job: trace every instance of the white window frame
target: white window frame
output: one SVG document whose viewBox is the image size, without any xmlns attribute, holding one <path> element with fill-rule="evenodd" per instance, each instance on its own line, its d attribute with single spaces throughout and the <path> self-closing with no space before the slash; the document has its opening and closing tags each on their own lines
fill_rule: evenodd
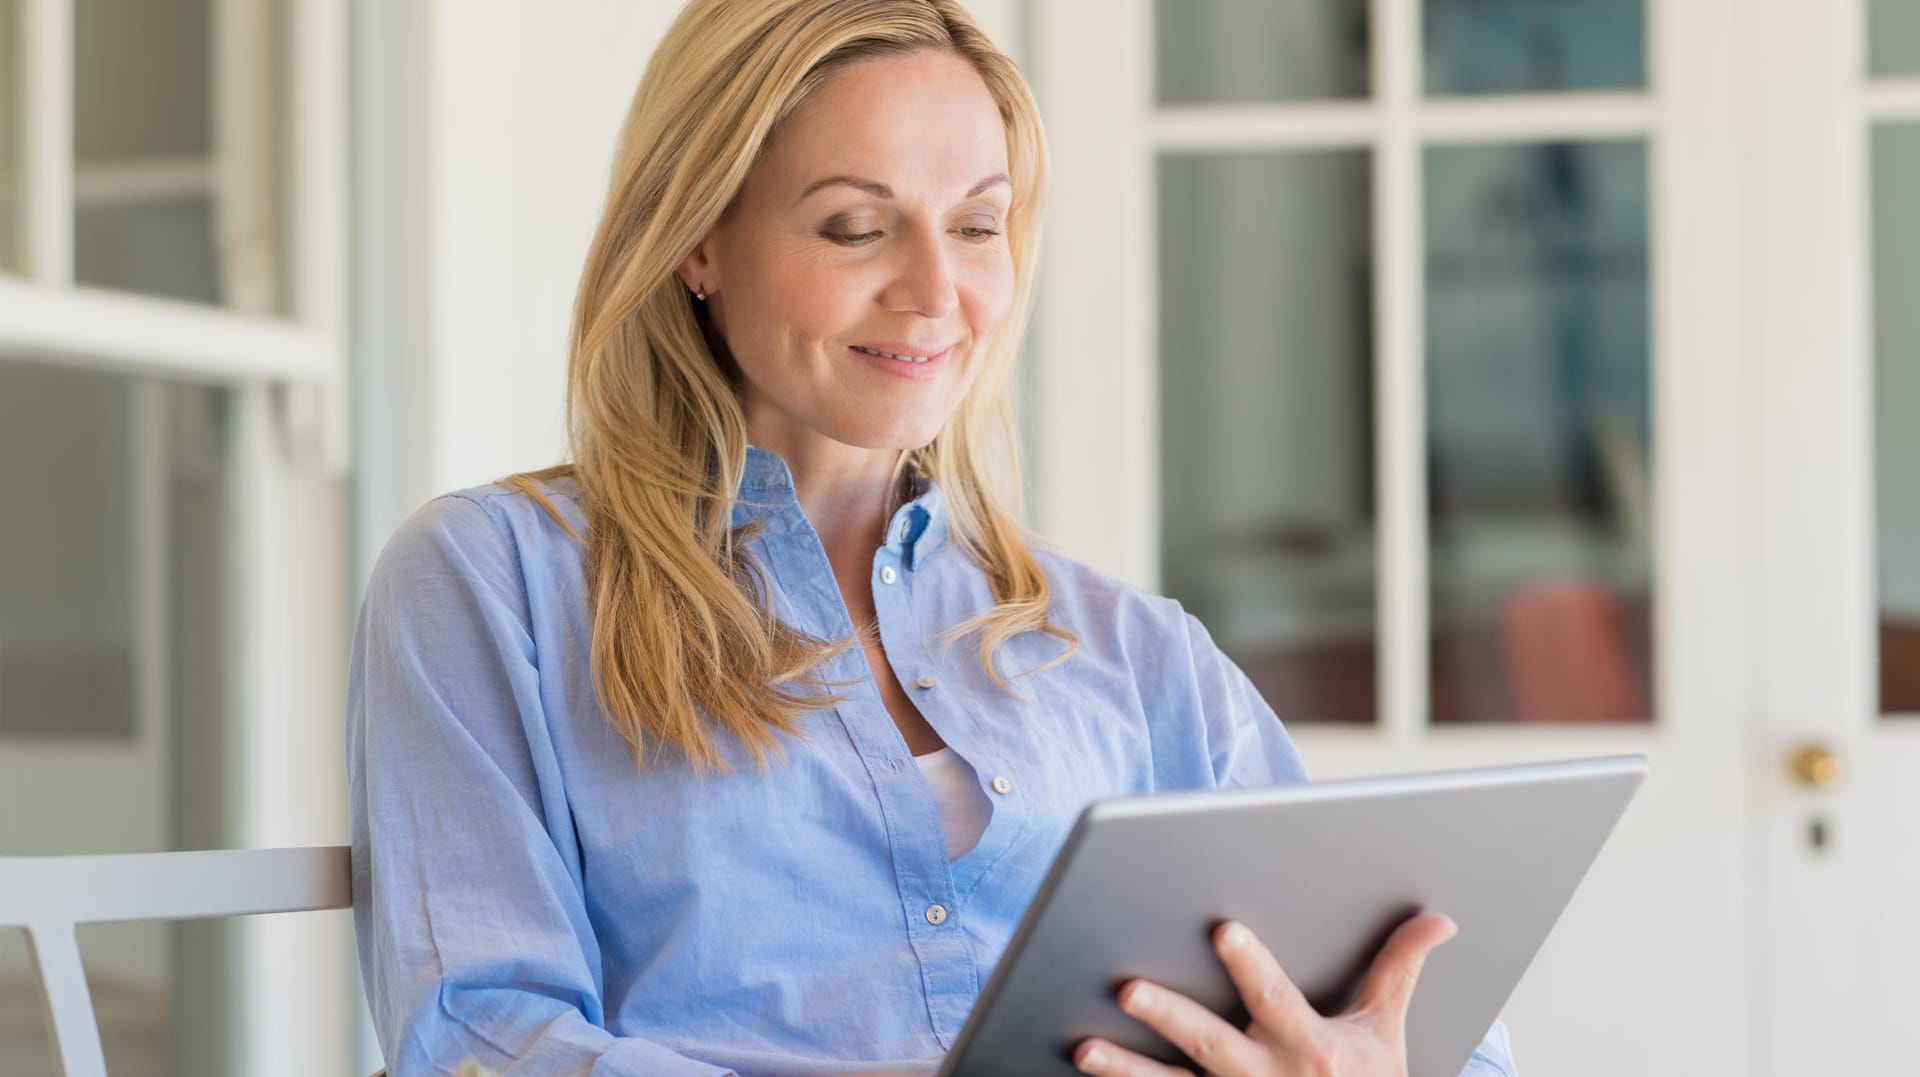
<svg viewBox="0 0 1920 1077">
<path fill-rule="evenodd" d="M 237 283 L 288 273 L 287 287 L 254 287 L 218 308 L 75 285 L 74 0 L 21 0 L 17 54 L 0 63 L 19 72 L 22 274 L 0 274 L 0 355 L 230 390 L 233 404 L 228 541 L 236 556 L 229 576 L 230 692 L 240 744 L 235 745 L 232 830 L 240 847 L 337 843 L 344 840 L 344 780 L 341 743 L 347 547 L 342 488 L 348 464 L 346 400 L 347 6 L 327 0 L 287 0 L 283 8 L 287 115 L 274 117 L 258 95 L 234 95 L 215 104 L 219 156 L 211 165 L 166 163 L 152 174 L 103 177 L 98 185 L 214 184 L 224 232 L 244 237 L 222 248 Z M 335 1075 L 351 1069 L 354 981 L 350 925 L 342 914 L 324 925 L 251 920 L 240 926 L 231 1027 L 236 1071 Z M 272 20 L 266 0 L 214 0 L 214 64 L 229 77 L 260 78 L 270 74 Z M 163 508 L 150 493 L 136 497 L 142 543 L 135 609 L 143 653 L 152 650 L 164 606 L 164 561 L 154 540 Z M 277 141 L 287 154 L 279 196 L 252 180 Z M 136 410 L 136 433 L 157 451 L 156 395 L 145 393 Z M 152 654 L 145 654 L 138 673 L 144 692 L 165 688 Z M 257 229 L 263 214 L 285 223 L 280 243 Z M 53 745 L 8 750 L 57 758 L 70 750 Z M 284 291 L 294 315 L 265 314 Z M 140 707 L 143 726 L 150 723 L 151 700 Z"/>
<path fill-rule="evenodd" d="M 1637 139 L 1647 144 L 1654 209 L 1654 294 L 1684 298 L 1655 305 L 1650 354 L 1687 354 L 1702 320 L 1721 328 L 1737 316 L 1738 282 L 1681 264 L 1692 250 L 1737 240 L 1740 219 L 1717 190 L 1732 189 L 1738 149 L 1732 130 L 1701 140 L 1699 118 L 1723 107 L 1729 73 L 1678 61 L 1702 50 L 1662 48 L 1667 41 L 1718 41 L 1741 16 L 1723 0 L 1648 3 L 1648 88 L 1631 92 L 1428 97 L 1420 83 L 1420 0 L 1372 0 L 1371 96 L 1360 101 L 1161 106 L 1152 100 L 1152 0 L 1105 0 L 1098 9 L 1072 0 L 1035 4 L 1039 95 L 1048 117 L 1055 172 L 1075 194 L 1050 200 L 1047 245 L 1053 255 L 1044 284 L 1048 316 L 1040 325 L 1037 395 L 1045 420 L 1034 443 L 1040 529 L 1098 567 L 1153 590 L 1159 583 L 1154 163 L 1166 150 L 1369 150 L 1374 181 L 1377 474 L 1379 524 L 1379 716 L 1374 726 L 1311 729 L 1313 739 L 1369 753 L 1381 739 L 1406 750 L 1438 739 L 1474 741 L 1482 730 L 1429 725 L 1428 616 L 1422 171 L 1424 149 L 1438 145 Z M 1736 371 L 1656 362 L 1654 439 L 1663 444 L 1692 401 L 1712 398 Z M 1658 638 L 1684 640 L 1667 588 L 1707 588 L 1737 602 L 1738 578 L 1675 580 L 1663 573 L 1670 550 L 1656 552 Z M 1534 729 L 1568 750 L 1626 750 L 1650 729 L 1585 725 Z M 1672 481 L 1657 491 L 1656 517 L 1666 535 L 1716 534 L 1730 525 L 1702 518 L 1715 509 L 1674 498 Z M 1656 715 L 1690 703 L 1665 683 L 1659 664 Z M 1099 60 L 1061 65 L 1046 42 L 1072 42 L 1073 53 Z M 1071 181 L 1074 174 L 1103 177 L 1097 186 Z M 1712 432 L 1732 447 L 1738 431 Z M 1114 235 L 1135 235 L 1120 253 Z M 1061 79 L 1083 85 L 1064 93 Z M 1667 137 L 1684 125 L 1687 139 Z"/>
</svg>

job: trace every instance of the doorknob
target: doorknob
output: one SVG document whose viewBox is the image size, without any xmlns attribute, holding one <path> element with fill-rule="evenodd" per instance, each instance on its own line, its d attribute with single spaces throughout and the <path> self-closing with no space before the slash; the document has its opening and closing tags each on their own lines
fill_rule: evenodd
<svg viewBox="0 0 1920 1077">
<path fill-rule="evenodd" d="M 1838 785 L 1842 774 L 1841 759 L 1829 748 L 1823 744 L 1811 743 L 1800 747 L 1789 759 L 1789 769 L 1798 782 L 1807 787 L 1819 789 L 1831 789 Z"/>
</svg>

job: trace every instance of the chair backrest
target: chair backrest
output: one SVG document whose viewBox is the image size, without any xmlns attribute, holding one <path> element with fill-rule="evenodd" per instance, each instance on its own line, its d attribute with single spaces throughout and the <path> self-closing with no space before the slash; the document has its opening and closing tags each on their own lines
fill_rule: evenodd
<svg viewBox="0 0 1920 1077">
<path fill-rule="evenodd" d="M 352 902 L 348 847 L 335 847 L 55 857 L 0 857 L 0 928 L 24 928 L 38 978 L 58 1077 L 107 1077 L 98 1030 L 77 943 L 77 924 L 116 921 L 171 920 L 345 908 Z"/>
</svg>

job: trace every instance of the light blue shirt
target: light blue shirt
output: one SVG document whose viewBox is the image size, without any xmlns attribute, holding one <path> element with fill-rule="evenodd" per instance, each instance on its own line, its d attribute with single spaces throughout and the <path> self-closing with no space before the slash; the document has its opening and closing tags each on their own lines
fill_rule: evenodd
<svg viewBox="0 0 1920 1077">
<path fill-rule="evenodd" d="M 1005 695 L 980 668 L 975 637 L 944 648 L 940 633 L 991 604 L 985 575 L 948 541 L 941 490 L 929 484 L 894 516 L 871 569 L 880 636 L 893 671 L 933 728 L 977 772 L 994 810 L 976 847 L 949 863 L 934 799 L 874 685 L 862 648 L 850 648 L 824 672 L 852 684 L 842 705 L 811 714 L 764 775 L 738 744 L 723 744 L 732 774 L 701 779 L 670 758 L 640 773 L 597 704 L 589 666 L 591 623 L 580 547 L 528 497 L 491 486 L 436 498 L 401 525 L 373 571 L 352 647 L 347 735 L 356 927 L 372 1018 L 395 1077 L 450 1072 L 469 1055 L 508 1076 L 590 1073 L 604 1077 L 931 1072 L 948 1049 L 1079 811 L 1094 798 L 1174 789 L 1302 781 L 1307 776 L 1286 731 L 1244 676 L 1178 606 L 1053 555 L 1039 555 L 1053 590 L 1053 621 L 1079 634 L 1080 652 L 1063 665 L 1013 682 L 1019 695 Z M 734 518 L 764 525 L 753 545 L 780 619 L 822 639 L 854 632 L 824 551 L 778 456 L 751 449 Z M 1005 647 L 1002 669 L 1029 670 L 1059 653 L 1060 641 L 1032 632 Z M 1466 1073 L 1512 1075 L 1504 1027 L 1496 1024 Z M 585 532 L 573 486 L 555 487 L 555 504 Z"/>
</svg>

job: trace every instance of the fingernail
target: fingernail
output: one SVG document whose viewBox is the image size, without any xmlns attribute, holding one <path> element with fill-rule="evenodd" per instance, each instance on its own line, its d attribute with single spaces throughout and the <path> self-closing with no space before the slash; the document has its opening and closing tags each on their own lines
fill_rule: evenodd
<svg viewBox="0 0 1920 1077">
<path fill-rule="evenodd" d="M 1077 1067 L 1087 1072 L 1095 1072 L 1105 1067 L 1107 1061 L 1104 1052 L 1097 1046 L 1086 1051 L 1082 1056 Z"/>
<path fill-rule="evenodd" d="M 1220 938 L 1220 946 L 1223 951 L 1231 952 L 1239 950 L 1251 941 L 1251 931 L 1237 921 L 1229 921 L 1222 930 Z"/>
<path fill-rule="evenodd" d="M 1119 1000 L 1122 1009 L 1130 1014 L 1139 1012 L 1151 1005 L 1154 990 L 1143 982 L 1134 982 L 1124 991 Z"/>
</svg>

